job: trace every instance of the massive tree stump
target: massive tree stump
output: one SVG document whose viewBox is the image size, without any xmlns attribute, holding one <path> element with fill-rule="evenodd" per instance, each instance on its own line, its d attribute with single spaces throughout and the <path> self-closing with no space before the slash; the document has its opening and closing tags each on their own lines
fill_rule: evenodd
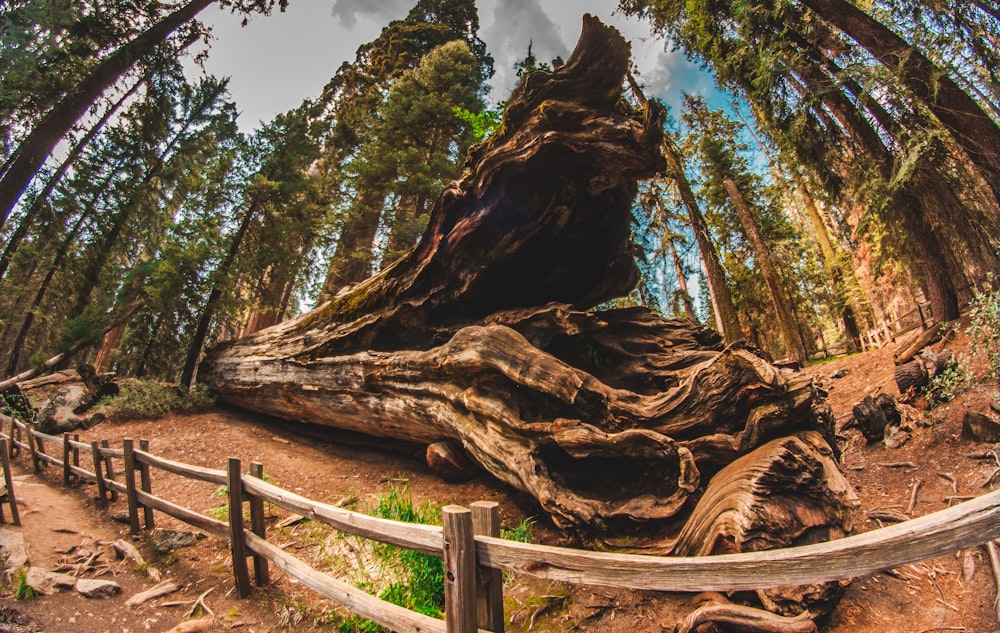
<svg viewBox="0 0 1000 633">
<path fill-rule="evenodd" d="M 591 312 L 592 307 L 630 292 L 638 277 L 630 235 L 632 203 L 640 180 L 661 171 L 662 108 L 653 101 L 639 111 L 624 101 L 621 89 L 629 63 L 629 46 L 617 32 L 587 15 L 577 48 L 562 69 L 529 74 L 509 100 L 502 128 L 471 152 L 464 176 L 444 190 L 433 209 L 428 228 L 412 251 L 375 277 L 339 292 L 332 300 L 295 319 L 212 349 L 198 376 L 226 402 L 271 415 L 428 444 L 445 442 L 450 455 L 458 445 L 489 474 L 533 495 L 558 525 L 597 528 L 611 521 L 650 521 L 674 517 L 710 475 L 766 441 L 811 429 L 832 436 L 832 416 L 806 376 L 775 367 L 756 352 L 740 345 L 725 347 L 717 334 L 688 321 L 666 320 L 640 308 Z"/>
<path fill-rule="evenodd" d="M 766 550 L 796 545 L 804 545 L 841 538 L 851 532 L 860 502 L 852 487 L 841 472 L 827 442 L 817 432 L 805 432 L 774 440 L 741 457 L 720 471 L 712 480 L 681 531 L 673 551 L 675 555 L 698 556 Z M 814 615 L 827 613 L 838 603 L 844 585 L 838 581 L 811 585 L 762 589 L 756 593 L 761 604 L 770 611 L 794 617 L 807 609 Z"/>
</svg>

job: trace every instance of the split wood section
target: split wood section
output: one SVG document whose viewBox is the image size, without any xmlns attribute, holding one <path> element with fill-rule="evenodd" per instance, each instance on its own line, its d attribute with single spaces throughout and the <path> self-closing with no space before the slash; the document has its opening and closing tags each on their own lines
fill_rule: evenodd
<svg viewBox="0 0 1000 633">
<path fill-rule="evenodd" d="M 75 479 L 97 484 L 102 499 L 119 492 L 128 499 L 132 532 L 140 533 L 140 511 L 145 529 L 153 528 L 154 509 L 231 542 L 238 593 L 245 598 L 253 592 L 247 559 L 254 560 L 254 581 L 259 585 L 267 584 L 269 562 L 326 597 L 383 626 L 400 632 L 466 633 L 503 630 L 501 569 L 570 583 L 638 589 L 688 592 L 746 590 L 824 582 L 862 576 L 966 549 L 1000 538 L 1000 490 L 928 515 L 869 532 L 812 545 L 775 550 L 713 556 L 663 557 L 597 552 L 507 541 L 498 537 L 499 519 L 495 502 L 478 502 L 470 509 L 452 505 L 443 508 L 443 527 L 410 524 L 376 518 L 305 498 L 263 480 L 263 467 L 255 462 L 244 475 L 239 459 L 228 459 L 226 470 L 214 470 L 165 459 L 149 452 L 145 443 L 125 439 L 121 449 L 44 434 L 3 415 L 0 424 L 8 433 L 0 433 L 0 451 L 8 440 L 13 456 L 27 449 L 39 471 L 49 463 L 62 468 L 67 483 Z M 352 534 L 444 558 L 446 575 L 446 621 L 437 620 L 383 601 L 315 569 L 267 541 L 263 517 L 264 501 Z M 218 521 L 153 495 L 150 471 L 152 467 L 193 479 L 229 486 L 230 503 L 229 522 Z M 81 451 L 92 454 L 94 472 L 79 467 Z M 125 465 L 123 481 L 117 479 L 110 462 L 118 459 Z M 64 459 L 45 454 L 44 444 L 56 444 Z M 249 502 L 250 527 L 244 526 L 243 501 Z"/>
</svg>

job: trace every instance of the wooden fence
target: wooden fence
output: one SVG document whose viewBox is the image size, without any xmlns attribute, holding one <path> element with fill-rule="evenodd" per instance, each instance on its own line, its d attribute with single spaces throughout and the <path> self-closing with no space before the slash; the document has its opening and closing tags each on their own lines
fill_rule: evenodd
<svg viewBox="0 0 1000 633">
<path fill-rule="evenodd" d="M 36 473 L 49 464 L 61 468 L 65 484 L 77 480 L 95 483 L 102 500 L 122 493 L 127 499 L 132 534 L 154 527 L 154 509 L 230 542 L 238 596 L 247 597 L 253 592 L 247 558 L 253 559 L 254 580 L 259 587 L 269 582 L 269 563 L 354 613 L 400 633 L 463 633 L 504 631 L 501 570 L 571 583 L 636 589 L 689 592 L 745 590 L 832 581 L 866 575 L 974 547 L 1000 537 L 1000 490 L 925 516 L 838 540 L 779 550 L 701 557 L 665 557 L 608 553 L 514 542 L 500 539 L 498 507 L 495 502 L 476 502 L 469 508 L 451 505 L 442 509 L 442 527 L 411 524 L 376 518 L 306 498 L 264 481 L 262 464 L 251 463 L 246 475 L 239 459 L 229 458 L 225 469 L 217 470 L 185 464 L 154 455 L 145 441 L 124 440 L 120 449 L 105 442 L 84 443 L 67 435 L 60 437 L 45 434 L 10 418 L 0 416 L 14 455 L 28 450 Z M 445 621 L 439 620 L 393 605 L 321 572 L 267 541 L 263 511 L 265 501 L 351 534 L 443 558 L 445 569 Z M 151 473 L 154 468 L 188 478 L 228 486 L 228 521 L 219 521 L 153 495 Z M 250 526 L 245 525 L 244 504 L 249 504 Z M 45 445 L 53 445 L 60 457 L 45 452 Z M 89 456 L 94 471 L 80 465 Z"/>
</svg>

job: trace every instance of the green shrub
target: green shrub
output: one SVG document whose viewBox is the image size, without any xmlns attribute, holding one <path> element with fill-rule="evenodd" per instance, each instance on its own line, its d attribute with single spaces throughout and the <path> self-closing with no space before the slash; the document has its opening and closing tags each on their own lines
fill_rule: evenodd
<svg viewBox="0 0 1000 633">
<path fill-rule="evenodd" d="M 132 379 L 125 379 L 119 382 L 120 391 L 118 395 L 106 398 L 102 402 L 109 417 L 116 420 L 133 419 L 155 419 L 174 412 L 186 413 L 206 410 L 214 404 L 214 400 L 207 388 L 200 385 L 193 390 L 187 391 L 175 385 L 167 385 L 156 382 Z"/>
<path fill-rule="evenodd" d="M 932 404 L 948 402 L 969 389 L 973 384 L 975 377 L 964 361 L 960 359 L 948 365 L 942 372 L 931 378 L 929 383 L 925 388 L 925 393 Z"/>
<path fill-rule="evenodd" d="M 970 351 L 974 354 L 984 354 L 987 362 L 988 372 L 987 378 L 1000 381 L 1000 289 L 988 292 L 976 294 L 970 303 L 970 324 L 966 331 L 970 339 Z M 988 277 L 988 283 L 992 283 L 992 277 Z"/>
</svg>

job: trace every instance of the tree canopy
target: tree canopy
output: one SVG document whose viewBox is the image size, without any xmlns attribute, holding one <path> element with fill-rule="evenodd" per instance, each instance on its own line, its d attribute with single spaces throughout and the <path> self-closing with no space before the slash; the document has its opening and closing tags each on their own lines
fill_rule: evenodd
<svg viewBox="0 0 1000 633">
<path fill-rule="evenodd" d="M 191 383 L 204 346 L 272 326 L 394 264 L 419 240 L 438 194 L 461 175 L 469 151 L 496 131 L 501 107 L 485 97 L 494 62 L 479 34 L 479 16 L 472 0 L 420 0 L 336 71 L 322 91 L 251 132 L 240 131 L 224 79 L 187 77 L 179 61 L 208 30 L 196 17 L 212 0 L 175 4 L 19 0 L 0 9 L 0 202 L 2 206 L 0 269 L 0 361 L 9 375 L 74 345 L 120 372 Z M 620 0 L 623 12 L 649 17 L 655 32 L 709 69 L 734 101 L 724 109 L 691 95 L 664 125 L 665 172 L 639 189 L 632 228 L 640 278 L 614 305 L 640 304 L 716 327 L 729 343 L 744 339 L 772 354 L 801 362 L 827 348 L 854 349 L 873 340 L 865 337 L 915 308 L 947 321 L 1000 271 L 998 13 L 989 2 L 774 0 L 752 3 L 663 0 Z M 534 70 L 560 68 L 562 60 L 538 60 L 528 40 L 514 70 L 529 83 Z M 284 8 L 282 0 L 219 2 L 244 16 Z M 626 98 L 645 100 L 639 76 Z"/>
</svg>

